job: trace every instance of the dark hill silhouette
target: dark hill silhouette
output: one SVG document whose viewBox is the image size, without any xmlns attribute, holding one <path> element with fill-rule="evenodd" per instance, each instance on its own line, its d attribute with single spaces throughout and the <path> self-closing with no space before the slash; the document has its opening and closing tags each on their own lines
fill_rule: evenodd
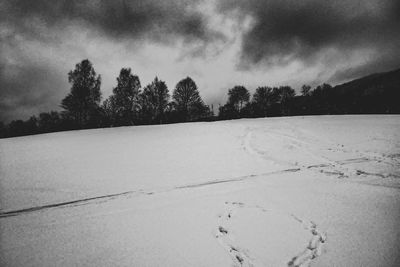
<svg viewBox="0 0 400 267">
<path fill-rule="evenodd" d="M 335 86 L 336 89 L 346 90 L 350 90 L 360 88 L 365 88 L 373 86 L 383 86 L 388 89 L 395 88 L 399 88 L 400 84 L 400 69 L 396 69 L 398 70 L 394 70 L 387 72 L 377 73 L 373 74 L 360 78 Z"/>
<path fill-rule="evenodd" d="M 400 113 L 400 69 L 382 73 L 372 74 L 334 87 L 333 89 L 338 97 L 345 101 L 343 104 L 350 104 L 347 108 L 347 113 Z"/>
<path fill-rule="evenodd" d="M 360 78 L 332 87 L 326 84 L 316 87 L 309 95 L 294 97 L 291 115 L 346 114 L 400 114 L 400 106 L 399 102 L 400 96 L 400 69 L 391 71 L 373 74 Z"/>
</svg>

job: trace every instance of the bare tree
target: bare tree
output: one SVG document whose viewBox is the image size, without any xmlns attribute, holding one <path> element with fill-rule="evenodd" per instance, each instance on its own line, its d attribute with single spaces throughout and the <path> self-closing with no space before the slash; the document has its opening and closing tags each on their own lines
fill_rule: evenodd
<svg viewBox="0 0 400 267">
<path fill-rule="evenodd" d="M 234 87 L 228 91 L 228 104 L 232 104 L 237 110 L 239 113 L 247 102 L 248 103 L 250 96 L 250 94 L 248 90 L 243 86 L 236 86 Z"/>
<path fill-rule="evenodd" d="M 177 110 L 181 115 L 183 120 L 186 121 L 199 118 L 198 117 L 205 111 L 205 107 L 204 103 L 199 94 L 197 86 L 193 80 L 189 77 L 188 77 L 178 82 L 173 93 L 173 99 Z"/>
</svg>

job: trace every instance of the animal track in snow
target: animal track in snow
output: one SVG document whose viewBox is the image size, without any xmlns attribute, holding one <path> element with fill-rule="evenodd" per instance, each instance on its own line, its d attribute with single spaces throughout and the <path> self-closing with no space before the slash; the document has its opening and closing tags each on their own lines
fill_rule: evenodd
<svg viewBox="0 0 400 267">
<path fill-rule="evenodd" d="M 251 258 L 251 252 L 239 246 L 238 242 L 235 239 L 232 229 L 229 228 L 229 223 L 235 216 L 236 210 L 240 208 L 251 208 L 263 212 L 275 212 L 272 210 L 266 209 L 257 205 L 246 205 L 241 202 L 225 202 L 225 204 L 228 208 L 225 213 L 219 216 L 219 222 L 215 236 L 221 245 L 230 255 L 236 267 L 237 266 L 257 266 L 257 259 Z M 327 239 L 327 235 L 319 230 L 314 222 L 311 221 L 307 222 L 292 214 L 274 211 L 282 215 L 287 216 L 300 223 L 305 230 L 309 231 L 312 236 L 308 242 L 305 249 L 300 253 L 292 258 L 287 265 L 290 267 L 308 266 L 312 261 L 314 259 L 321 255 L 323 246 Z"/>
<path fill-rule="evenodd" d="M 307 246 L 303 251 L 291 259 L 288 263 L 288 267 L 294 267 L 309 266 L 312 260 L 316 258 L 322 254 L 322 249 L 323 245 L 327 240 L 327 234 L 321 232 L 317 229 L 317 225 L 312 221 L 306 222 L 303 220 L 292 214 L 291 216 L 297 221 L 301 223 L 306 230 L 310 231 L 312 237 Z"/>
<path fill-rule="evenodd" d="M 264 133 L 270 135 L 272 139 L 276 138 L 279 140 L 286 140 L 289 147 L 294 148 L 306 157 L 310 159 L 314 159 L 320 164 L 308 165 L 299 163 L 269 155 L 267 151 L 263 151 L 258 149 L 251 144 L 252 139 L 259 129 L 247 127 L 245 131 L 245 134 L 242 138 L 242 146 L 245 151 L 259 160 L 264 160 L 285 166 L 293 166 L 318 172 L 323 173 L 329 176 L 335 176 L 338 178 L 345 178 L 354 177 L 358 175 L 373 176 L 384 178 L 390 177 L 395 178 L 399 178 L 399 174 L 393 173 L 388 174 L 372 173 L 356 170 L 355 164 L 366 163 L 382 164 L 396 168 L 400 165 L 398 161 L 400 153 L 393 153 L 387 155 L 375 152 L 368 151 L 364 151 L 328 141 L 320 144 L 325 149 L 334 153 L 338 152 L 350 155 L 354 155 L 355 157 L 343 160 L 334 160 L 320 153 L 322 148 L 317 146 L 313 143 L 302 140 L 300 136 L 293 136 L 278 132 L 271 129 Z"/>
<path fill-rule="evenodd" d="M 356 174 L 359 175 L 372 176 L 376 176 L 382 178 L 387 178 L 391 177 L 396 178 L 400 178 L 400 176 L 395 174 L 384 174 L 376 173 L 366 172 L 361 170 L 357 170 Z"/>
<path fill-rule="evenodd" d="M 300 151 L 306 156 L 314 158 L 319 161 L 324 163 L 309 165 L 299 164 L 296 162 L 292 162 L 289 160 L 285 160 L 270 156 L 266 153 L 255 148 L 251 144 L 251 140 L 254 132 L 250 129 L 246 129 L 247 133 L 243 136 L 242 145 L 245 151 L 259 160 L 264 160 L 285 166 L 292 166 L 300 169 L 307 169 L 324 173 L 328 175 L 334 175 L 340 178 L 344 178 L 350 176 L 351 171 L 346 168 L 340 164 L 308 149 L 307 146 L 312 145 L 292 137 L 279 135 L 280 138 L 284 138 L 290 141 L 291 146 L 296 147 Z"/>
<path fill-rule="evenodd" d="M 245 204 L 238 202 L 224 202 L 229 208 L 224 214 L 219 216 L 219 224 L 215 236 L 221 245 L 230 255 L 235 266 L 254 266 L 254 265 L 247 251 L 240 247 L 236 244 L 234 235 L 228 227 L 228 222 L 232 219 L 235 209 L 239 207 L 243 207 Z"/>
<path fill-rule="evenodd" d="M 318 164 L 314 165 L 311 165 L 307 166 L 307 169 L 318 168 L 327 167 L 331 166 L 328 164 Z"/>
</svg>

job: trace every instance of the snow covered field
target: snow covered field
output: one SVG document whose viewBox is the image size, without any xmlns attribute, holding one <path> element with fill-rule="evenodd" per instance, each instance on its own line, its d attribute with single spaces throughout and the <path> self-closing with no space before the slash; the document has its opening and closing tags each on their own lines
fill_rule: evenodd
<svg viewBox="0 0 400 267">
<path fill-rule="evenodd" d="M 66 132 L 0 140 L 0 266 L 308 266 L 400 266 L 400 116 L 326 116 L 254 119 L 205 123 L 192 123 L 158 126 L 146 126 Z"/>
</svg>

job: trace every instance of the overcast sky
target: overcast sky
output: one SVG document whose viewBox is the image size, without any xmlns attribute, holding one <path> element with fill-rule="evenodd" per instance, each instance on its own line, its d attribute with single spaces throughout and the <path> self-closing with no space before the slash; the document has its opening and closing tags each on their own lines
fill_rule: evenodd
<svg viewBox="0 0 400 267">
<path fill-rule="evenodd" d="M 216 105 L 225 103 L 227 90 L 236 84 L 246 86 L 252 93 L 257 86 L 291 85 L 297 90 L 305 83 L 315 85 L 324 82 L 335 84 L 372 73 L 386 71 L 400 67 L 400 0 L 301 0 L 218 0 L 46 0 L 0 0 L 0 120 L 24 119 L 44 111 L 60 110 L 59 104 L 70 88 L 67 78 L 68 71 L 74 69 L 75 64 L 87 58 L 92 62 L 97 73 L 101 74 L 103 99 L 109 96 L 116 83 L 116 78 L 122 67 L 130 67 L 139 77 L 143 87 L 157 76 L 166 82 L 171 93 L 179 79 L 189 76 L 195 79 L 205 103 Z"/>
</svg>

